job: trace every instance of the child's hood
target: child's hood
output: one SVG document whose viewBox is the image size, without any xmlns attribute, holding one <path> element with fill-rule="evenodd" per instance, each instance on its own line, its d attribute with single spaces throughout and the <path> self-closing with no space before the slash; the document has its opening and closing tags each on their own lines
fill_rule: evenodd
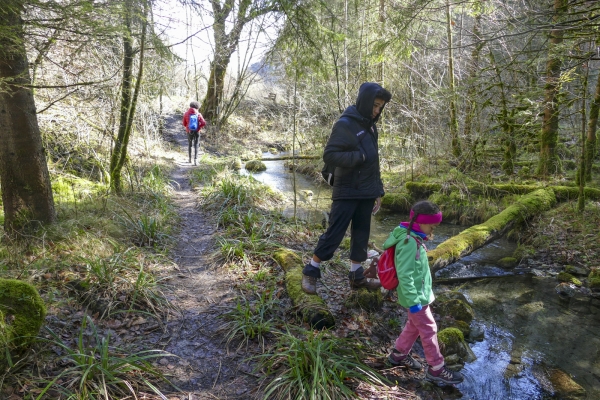
<svg viewBox="0 0 600 400">
<path fill-rule="evenodd" d="M 384 242 L 383 247 L 384 250 L 395 245 L 406 238 L 407 233 L 407 229 L 401 226 L 397 226 L 390 234 L 387 240 Z"/>
</svg>

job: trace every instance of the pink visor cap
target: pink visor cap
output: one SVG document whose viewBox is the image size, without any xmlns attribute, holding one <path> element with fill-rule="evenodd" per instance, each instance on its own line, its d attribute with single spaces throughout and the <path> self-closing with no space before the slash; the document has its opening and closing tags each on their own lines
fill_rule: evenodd
<svg viewBox="0 0 600 400">
<path fill-rule="evenodd" d="M 419 224 L 438 224 L 442 222 L 442 212 L 440 212 L 436 214 L 418 214 L 415 220 L 413 221 Z M 414 216 L 414 213 L 411 209 L 410 213 L 409 217 L 411 221 Z"/>
</svg>

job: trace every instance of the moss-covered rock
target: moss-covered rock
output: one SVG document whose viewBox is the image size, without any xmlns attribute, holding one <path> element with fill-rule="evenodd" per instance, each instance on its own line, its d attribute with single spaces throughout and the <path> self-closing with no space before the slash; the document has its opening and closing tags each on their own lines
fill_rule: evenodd
<svg viewBox="0 0 600 400">
<path fill-rule="evenodd" d="M 264 171 L 267 169 L 265 163 L 260 160 L 251 160 L 247 162 L 246 162 L 245 166 L 246 170 L 253 172 L 257 172 Z"/>
<path fill-rule="evenodd" d="M 564 269 L 564 271 L 572 275 L 577 276 L 588 276 L 590 272 L 588 268 L 570 265 L 566 265 Z"/>
<path fill-rule="evenodd" d="M 443 317 L 450 317 L 458 321 L 463 321 L 470 324 L 474 318 L 474 313 L 470 305 L 465 301 L 457 299 L 454 299 L 442 302 L 439 302 L 435 308 L 438 313 Z"/>
<path fill-rule="evenodd" d="M 503 211 L 481 224 L 472 226 L 453 237 L 440 244 L 437 248 L 428 253 L 428 257 L 431 269 L 435 272 L 493 240 L 501 236 L 513 226 L 526 220 L 531 217 L 549 209 L 555 204 L 556 200 L 553 191 L 544 189 L 539 190 L 523 196 L 514 204 L 508 207 Z"/>
<path fill-rule="evenodd" d="M 568 374 L 561 370 L 557 369 L 554 369 L 548 372 L 549 379 L 553 387 L 556 392 L 556 397 L 562 399 L 566 400 L 579 399 L 585 398 L 586 394 L 585 389 L 575 382 Z"/>
<path fill-rule="evenodd" d="M 383 303 L 383 296 L 380 290 L 374 291 L 370 291 L 366 288 L 362 288 L 358 290 L 352 290 L 345 303 L 346 307 L 351 308 L 361 308 L 365 310 L 370 311 L 381 310 Z"/>
<path fill-rule="evenodd" d="M 505 257 L 497 261 L 498 266 L 505 269 L 509 269 L 513 268 L 518 264 L 518 260 L 516 258 L 512 257 Z"/>
<path fill-rule="evenodd" d="M 25 282 L 14 279 L 0 279 L 0 310 L 2 317 L 3 324 L 0 324 L 0 337 L 3 339 L 1 344 L 4 348 L 0 350 L 0 365 L 4 368 L 6 348 L 16 355 L 29 346 L 38 334 L 43 323 L 46 313 L 46 309 L 44 304 L 35 287 Z"/>
<path fill-rule="evenodd" d="M 231 163 L 231 168 L 234 170 L 239 170 L 241 169 L 243 165 L 241 159 L 239 158 L 235 158 Z"/>
<path fill-rule="evenodd" d="M 397 192 L 386 193 L 382 200 L 382 208 L 393 211 L 402 212 L 409 212 L 413 202 L 412 198 L 408 192 L 401 191 Z"/>
<path fill-rule="evenodd" d="M 577 286 L 581 286 L 582 285 L 581 281 L 572 275 L 568 273 L 563 271 L 564 272 L 560 272 L 557 276 L 557 281 L 562 282 L 571 283 Z"/>
<path fill-rule="evenodd" d="M 461 321 L 450 319 L 442 319 L 439 326 L 440 330 L 450 328 L 455 328 L 459 330 L 460 330 L 463 335 L 466 339 L 469 335 L 471 330 L 470 325 L 470 324 L 463 321 Z"/>
<path fill-rule="evenodd" d="M 301 288 L 303 263 L 300 257 L 294 252 L 288 249 L 282 249 L 273 253 L 273 257 L 277 263 L 281 266 L 285 273 L 285 279 L 286 289 L 293 303 L 304 321 L 308 323 L 314 328 L 319 329 L 330 328 L 335 325 L 335 321 L 325 302 L 317 295 L 310 295 L 305 293 Z"/>
<path fill-rule="evenodd" d="M 438 303 L 439 304 L 452 300 L 460 300 L 466 302 L 468 302 L 466 296 L 462 293 L 458 291 L 453 290 L 449 290 L 449 291 L 442 292 L 440 293 L 436 293 L 436 300 L 433 304 L 434 309 Z"/>
<path fill-rule="evenodd" d="M 474 361 L 476 357 L 464 339 L 462 332 L 456 328 L 447 328 L 438 332 L 438 341 L 440 344 L 440 349 L 443 356 L 449 358 L 453 355 L 458 355 L 462 363 Z"/>
<path fill-rule="evenodd" d="M 591 289 L 600 290 L 600 268 L 592 268 L 590 274 L 589 274 L 587 279 L 588 287 Z"/>
</svg>

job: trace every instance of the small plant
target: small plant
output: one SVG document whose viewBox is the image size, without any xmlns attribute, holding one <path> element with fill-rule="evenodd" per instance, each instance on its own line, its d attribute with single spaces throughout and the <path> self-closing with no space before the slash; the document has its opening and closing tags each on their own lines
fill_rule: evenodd
<svg viewBox="0 0 600 400">
<path fill-rule="evenodd" d="M 146 388 L 163 398 L 167 398 L 150 382 L 149 377 L 169 382 L 149 361 L 159 357 L 171 356 L 171 354 L 156 350 L 143 351 L 132 354 L 127 354 L 123 351 L 110 345 L 110 335 L 103 337 L 99 335 L 90 317 L 86 316 L 82 323 L 74 350 L 61 340 L 60 336 L 47 328 L 52 337 L 50 344 L 56 347 L 62 354 L 62 362 L 65 366 L 51 381 L 46 383 L 36 400 L 54 398 L 59 394 L 70 399 L 102 399 L 135 398 L 140 388 Z M 88 324 L 91 332 L 88 333 Z"/>
<path fill-rule="evenodd" d="M 388 321 L 388 326 L 393 329 L 395 329 L 399 328 L 400 324 L 399 320 L 396 318 L 390 318 Z"/>
<path fill-rule="evenodd" d="M 137 309 L 150 310 L 156 314 L 161 314 L 160 308 L 171 307 L 162 291 L 161 282 L 145 268 L 144 264 L 138 261 L 135 250 L 122 253 L 115 253 L 110 257 L 101 259 L 91 258 L 80 258 L 85 274 L 82 280 L 73 282 L 70 286 L 78 292 L 82 303 L 93 309 L 101 312 L 102 316 L 108 315 L 116 309 L 123 310 L 130 310 Z"/>
<path fill-rule="evenodd" d="M 382 378 L 376 371 L 360 362 L 359 358 L 353 349 L 357 346 L 355 342 L 351 344 L 348 339 L 337 338 L 330 335 L 326 332 L 305 332 L 300 338 L 288 333 L 280 337 L 273 353 L 258 355 L 259 367 L 266 371 L 265 382 L 270 382 L 266 387 L 264 393 L 264 399 L 274 399 L 313 400 L 328 399 L 332 400 L 354 398 L 358 397 L 347 384 L 350 380 L 363 381 L 372 385 L 383 385 Z"/>
<path fill-rule="evenodd" d="M 226 333 L 227 346 L 229 347 L 230 343 L 235 340 L 239 341 L 238 349 L 248 344 L 250 340 L 256 339 L 261 345 L 264 350 L 265 336 L 273 330 L 274 324 L 272 316 L 276 305 L 277 299 L 273 297 L 270 291 L 264 291 L 259 296 L 255 302 L 249 302 L 243 294 L 237 304 L 236 307 L 222 316 L 226 321 L 221 327 Z"/>
<path fill-rule="evenodd" d="M 162 231 L 162 225 L 157 218 L 147 215 L 143 215 L 139 217 L 135 217 L 124 209 L 122 209 L 124 215 L 117 214 L 117 216 L 127 230 L 131 233 L 132 241 L 137 245 L 141 247 L 146 246 L 152 246 L 160 243 L 170 237 Z"/>
</svg>

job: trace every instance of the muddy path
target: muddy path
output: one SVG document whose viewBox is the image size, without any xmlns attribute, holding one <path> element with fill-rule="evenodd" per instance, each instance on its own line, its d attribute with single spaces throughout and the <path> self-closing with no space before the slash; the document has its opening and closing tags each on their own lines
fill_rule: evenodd
<svg viewBox="0 0 600 400">
<path fill-rule="evenodd" d="M 180 311 L 169 318 L 166 329 L 155 341 L 157 346 L 176 356 L 160 359 L 159 364 L 172 383 L 184 392 L 169 399 L 251 399 L 256 396 L 257 380 L 250 366 L 243 360 L 249 356 L 244 351 L 236 352 L 235 348 L 228 350 L 223 340 L 224 333 L 217 328 L 223 323 L 219 316 L 235 304 L 236 297 L 230 276 L 209 265 L 209 253 L 213 251 L 215 224 L 212 217 L 197 207 L 197 195 L 190 184 L 188 174 L 195 167 L 187 161 L 187 139 L 180 124 L 179 117 L 170 117 L 165 122 L 166 135 L 177 150 L 174 161 L 176 166 L 171 176 L 173 189 L 172 198 L 181 218 L 181 225 L 176 239 L 177 245 L 170 256 L 175 264 L 175 273 L 169 284 L 172 289 L 170 300 Z"/>
</svg>

